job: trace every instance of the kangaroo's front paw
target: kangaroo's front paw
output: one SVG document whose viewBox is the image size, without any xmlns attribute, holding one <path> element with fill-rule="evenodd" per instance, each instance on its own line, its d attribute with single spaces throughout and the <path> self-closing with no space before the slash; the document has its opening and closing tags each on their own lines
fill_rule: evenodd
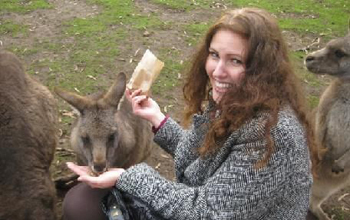
<svg viewBox="0 0 350 220">
<path fill-rule="evenodd" d="M 341 172 L 344 172 L 344 166 L 341 164 L 337 163 L 337 161 L 335 161 L 332 167 L 332 172 L 336 173 L 337 174 Z"/>
</svg>

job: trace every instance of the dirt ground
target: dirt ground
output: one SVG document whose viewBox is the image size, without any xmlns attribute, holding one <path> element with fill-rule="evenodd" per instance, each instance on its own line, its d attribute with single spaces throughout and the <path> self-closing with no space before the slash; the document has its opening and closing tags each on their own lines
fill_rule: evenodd
<svg viewBox="0 0 350 220">
<path fill-rule="evenodd" d="M 0 36 L 0 48 L 9 48 L 16 46 L 23 48 L 29 47 L 36 42 L 48 40 L 55 42 L 71 41 L 72 39 L 63 38 L 61 30 L 63 23 L 68 20 L 75 18 L 86 18 L 97 15 L 101 9 L 97 6 L 87 4 L 81 0 L 48 0 L 56 7 L 48 10 L 39 10 L 23 15 L 9 13 L 1 17 L 0 19 L 10 19 L 29 26 L 30 30 L 28 35 L 21 35 L 14 37 L 8 35 Z M 154 13 L 159 14 L 161 19 L 165 21 L 172 21 L 177 24 L 185 24 L 189 22 L 197 22 L 210 21 L 214 19 L 222 12 L 223 4 L 213 4 L 212 10 L 196 10 L 190 13 L 178 10 L 168 9 L 143 0 L 134 0 L 135 3 L 139 10 L 139 13 L 145 14 Z M 150 33 L 153 40 L 152 50 L 166 46 L 181 51 L 181 55 L 184 60 L 191 54 L 193 47 L 188 45 L 184 40 L 185 33 L 174 26 L 172 30 L 168 30 Z M 69 173 L 65 165 L 65 161 L 75 161 L 74 153 L 70 150 L 69 141 L 70 125 L 62 124 L 60 141 L 52 169 L 54 178 L 61 177 Z M 165 107 L 169 114 L 178 121 L 181 121 L 182 103 L 181 88 L 180 86 L 164 93 L 167 93 L 154 97 L 164 109 Z M 155 145 L 152 154 L 146 161 L 168 179 L 174 180 L 174 166 L 171 157 L 165 152 Z M 333 213 L 333 209 L 338 208 L 342 210 L 350 216 L 350 189 L 345 189 L 332 197 L 323 205 L 327 212 Z M 132 44 L 132 52 L 128 51 L 130 48 L 120 48 L 125 57 L 116 60 L 116 66 L 120 67 L 120 71 L 125 70 L 132 71 L 135 64 L 131 64 L 125 61 L 132 58 L 136 61 L 141 58 L 141 54 L 133 56 L 134 52 L 140 48 L 144 49 L 145 47 L 140 39 L 130 39 L 130 44 Z M 316 36 L 299 36 L 294 33 L 285 31 L 284 33 L 291 50 L 297 50 L 305 47 L 311 44 Z M 27 67 L 38 60 L 45 58 L 55 58 L 58 54 L 53 54 L 49 51 L 42 51 L 42 52 L 23 57 L 21 58 Z M 65 190 L 58 190 L 59 200 L 57 204 L 60 209 Z M 45 80 L 41 73 L 45 74 L 46 69 L 38 69 L 38 80 Z M 173 97 L 171 100 L 167 99 L 169 95 Z M 61 114 L 69 114 L 67 112 L 61 111 Z M 344 220 L 350 219 L 350 217 L 345 217 Z M 307 92 L 313 89 L 307 88 Z M 312 91 L 318 93 L 322 91 Z M 65 56 L 64 53 L 59 56 Z"/>
</svg>

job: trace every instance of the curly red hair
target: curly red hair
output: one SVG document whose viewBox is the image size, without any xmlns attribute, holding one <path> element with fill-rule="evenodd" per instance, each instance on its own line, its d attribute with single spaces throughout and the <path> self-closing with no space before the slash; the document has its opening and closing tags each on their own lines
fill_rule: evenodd
<svg viewBox="0 0 350 220">
<path fill-rule="evenodd" d="M 248 40 L 248 45 L 245 60 L 246 69 L 245 74 L 239 86 L 234 87 L 224 95 L 217 107 L 221 112 L 221 116 L 213 121 L 203 143 L 199 150 L 200 156 L 205 156 L 216 151 L 220 147 L 219 143 L 226 138 L 234 131 L 261 112 L 268 111 L 270 116 L 265 125 L 265 134 L 267 142 L 265 155 L 261 161 L 256 165 L 259 167 L 264 166 L 268 161 L 272 154 L 274 149 L 274 144 L 270 132 L 271 128 L 277 123 L 278 112 L 282 106 L 288 103 L 295 111 L 300 121 L 306 129 L 306 136 L 314 164 L 318 164 L 315 147 L 312 126 L 307 116 L 308 112 L 304 93 L 300 85 L 300 81 L 295 75 L 290 61 L 288 55 L 288 51 L 280 29 L 279 28 L 276 19 L 265 10 L 253 8 L 244 8 L 226 12 L 217 22 L 210 27 L 203 41 L 194 57 L 190 68 L 188 72 L 183 91 L 186 104 L 185 115 L 185 122 L 188 122 L 193 114 L 203 112 L 203 104 L 209 99 L 210 84 L 208 76 L 205 69 L 205 65 L 209 52 L 209 47 L 214 35 L 220 30 L 228 30 L 240 35 Z"/>
</svg>

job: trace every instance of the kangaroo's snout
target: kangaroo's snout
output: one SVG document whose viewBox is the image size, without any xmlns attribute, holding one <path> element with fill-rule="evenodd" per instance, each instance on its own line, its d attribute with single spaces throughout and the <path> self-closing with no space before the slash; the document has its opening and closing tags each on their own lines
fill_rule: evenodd
<svg viewBox="0 0 350 220">
<path fill-rule="evenodd" d="M 315 58 L 316 57 L 310 55 L 308 56 L 307 56 L 305 60 L 306 62 L 310 62 L 314 60 Z"/>
<path fill-rule="evenodd" d="M 91 166 L 93 172 L 97 174 L 103 173 L 103 172 L 107 171 L 107 166 L 106 161 L 104 162 L 93 162 L 92 168 Z"/>
</svg>

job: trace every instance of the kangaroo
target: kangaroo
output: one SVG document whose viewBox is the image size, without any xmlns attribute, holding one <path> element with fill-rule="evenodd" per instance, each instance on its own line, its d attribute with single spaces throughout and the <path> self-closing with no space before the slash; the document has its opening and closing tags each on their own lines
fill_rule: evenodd
<svg viewBox="0 0 350 220">
<path fill-rule="evenodd" d="M 54 91 L 72 106 L 79 111 L 79 116 L 71 132 L 71 145 L 73 149 L 77 154 L 77 160 L 79 165 L 88 165 L 94 174 L 98 174 L 104 172 L 110 167 L 119 167 L 126 168 L 142 161 L 150 155 L 153 136 L 150 123 L 132 113 L 131 103 L 123 97 L 126 87 L 126 77 L 124 73 L 120 73 L 115 82 L 105 94 L 95 94 L 88 96 L 82 96 L 69 92 L 58 89 Z"/>
<path fill-rule="evenodd" d="M 306 57 L 305 62 L 307 69 L 316 74 L 327 74 L 335 77 L 335 78 L 321 96 L 319 105 L 316 112 L 316 122 L 315 126 L 316 140 L 319 146 L 319 157 L 321 162 L 318 168 L 318 176 L 314 178 L 310 203 L 310 211 L 321 220 L 327 220 L 331 219 L 323 212 L 321 205 L 327 198 L 341 189 L 350 184 L 350 103 L 350 32 L 347 36 L 332 40 L 324 48 L 314 52 Z"/>
<path fill-rule="evenodd" d="M 58 141 L 58 115 L 57 106 L 54 98 L 48 89 L 25 73 L 22 65 L 18 58 L 12 53 L 4 51 L 0 51 L 0 220 L 18 219 L 37 220 L 52 220 L 56 219 L 56 191 L 49 170 Z"/>
</svg>

